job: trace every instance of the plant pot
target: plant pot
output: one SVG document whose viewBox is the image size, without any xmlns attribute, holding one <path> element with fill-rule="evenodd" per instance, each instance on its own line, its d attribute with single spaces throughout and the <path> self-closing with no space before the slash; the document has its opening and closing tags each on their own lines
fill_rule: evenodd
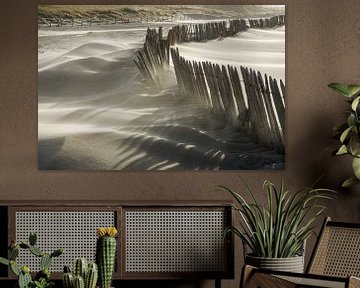
<svg viewBox="0 0 360 288">
<path fill-rule="evenodd" d="M 286 258 L 269 258 L 257 257 L 249 255 L 246 255 L 245 260 L 245 264 L 253 266 L 259 268 L 272 270 L 277 271 L 295 272 L 299 273 L 303 273 L 304 271 L 304 256 L 298 256 Z"/>
</svg>

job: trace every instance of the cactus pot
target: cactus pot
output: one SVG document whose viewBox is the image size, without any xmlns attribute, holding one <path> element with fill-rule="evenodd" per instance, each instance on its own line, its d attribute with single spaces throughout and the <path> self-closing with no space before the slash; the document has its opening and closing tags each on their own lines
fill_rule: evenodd
<svg viewBox="0 0 360 288">
<path fill-rule="evenodd" d="M 269 258 L 257 257 L 250 255 L 252 254 L 247 254 L 245 258 L 245 264 L 253 266 L 259 268 L 272 270 L 277 271 L 295 272 L 299 273 L 303 273 L 304 271 L 304 256 L 298 256 L 286 258 Z"/>
</svg>

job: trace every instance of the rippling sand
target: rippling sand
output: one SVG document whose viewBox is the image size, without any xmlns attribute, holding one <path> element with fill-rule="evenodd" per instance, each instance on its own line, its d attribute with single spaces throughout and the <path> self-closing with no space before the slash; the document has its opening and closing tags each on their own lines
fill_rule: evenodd
<svg viewBox="0 0 360 288">
<path fill-rule="evenodd" d="M 208 111 L 195 107 L 189 97 L 185 98 L 178 94 L 174 75 L 170 74 L 161 92 L 152 91 L 146 86 L 133 61 L 137 49 L 141 47 L 148 24 L 135 23 L 109 29 L 78 30 L 70 29 L 63 31 L 39 30 L 38 104 L 39 122 L 38 128 L 39 154 L 39 169 L 82 170 L 157 170 L 180 169 L 194 170 L 241 169 L 284 169 L 284 155 L 267 149 L 240 131 L 234 131 L 220 122 Z M 193 60 L 204 60 L 237 66 L 244 65 L 284 80 L 285 74 L 285 28 L 281 28 L 274 30 L 263 30 L 251 29 L 235 37 L 203 43 L 188 43 L 179 45 L 180 52 L 185 58 Z M 165 27 L 172 26 L 166 22 Z"/>
</svg>

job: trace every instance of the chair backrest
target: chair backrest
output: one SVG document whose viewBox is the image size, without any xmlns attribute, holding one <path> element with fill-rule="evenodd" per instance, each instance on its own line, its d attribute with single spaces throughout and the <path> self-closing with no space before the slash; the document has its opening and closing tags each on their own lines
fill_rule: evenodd
<svg viewBox="0 0 360 288">
<path fill-rule="evenodd" d="M 353 276 L 360 277 L 360 223 L 351 223 L 333 222 L 330 218 L 326 218 L 322 228 L 312 256 L 311 257 L 307 271 L 307 273 L 322 275 L 337 276 Z"/>
</svg>

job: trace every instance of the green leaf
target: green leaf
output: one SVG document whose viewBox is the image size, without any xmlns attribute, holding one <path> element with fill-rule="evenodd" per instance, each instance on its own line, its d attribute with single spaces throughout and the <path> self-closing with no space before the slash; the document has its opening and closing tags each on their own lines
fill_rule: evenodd
<svg viewBox="0 0 360 288">
<path fill-rule="evenodd" d="M 327 86 L 332 89 L 338 93 L 339 94 L 346 97 L 350 98 L 351 96 L 346 85 L 339 83 L 332 83 Z"/>
<path fill-rule="evenodd" d="M 351 126 L 355 126 L 356 122 L 356 116 L 352 113 L 348 116 L 347 121 L 347 123 L 349 127 Z"/>
<path fill-rule="evenodd" d="M 352 164 L 352 166 L 354 173 L 356 177 L 356 178 L 360 180 L 360 158 L 354 157 Z"/>
<path fill-rule="evenodd" d="M 5 258 L 1 257 L 0 258 L 0 263 L 5 265 L 9 265 L 9 260 Z"/>
<path fill-rule="evenodd" d="M 355 134 L 350 137 L 349 144 L 347 144 L 351 146 L 352 153 L 351 154 L 355 157 L 359 157 L 360 155 L 360 140 L 359 136 Z"/>
<path fill-rule="evenodd" d="M 347 149 L 346 145 L 342 145 L 338 150 L 336 153 L 336 155 L 343 155 L 348 153 L 348 149 Z"/>
<path fill-rule="evenodd" d="M 350 178 L 343 182 L 342 186 L 343 188 L 347 188 L 353 185 L 358 184 L 360 183 L 360 180 L 355 177 L 351 177 L 353 178 Z"/>
<path fill-rule="evenodd" d="M 345 143 L 344 142 L 346 139 L 349 133 L 352 129 L 354 127 L 350 126 L 352 127 L 349 127 L 341 134 L 340 139 L 341 143 Z"/>
<path fill-rule="evenodd" d="M 360 96 L 356 97 L 352 102 L 351 107 L 353 111 L 357 111 L 356 110 L 359 104 L 360 98 Z"/>
<path fill-rule="evenodd" d="M 348 91 L 351 96 L 353 96 L 360 92 L 360 85 L 348 85 L 347 88 Z"/>
</svg>

